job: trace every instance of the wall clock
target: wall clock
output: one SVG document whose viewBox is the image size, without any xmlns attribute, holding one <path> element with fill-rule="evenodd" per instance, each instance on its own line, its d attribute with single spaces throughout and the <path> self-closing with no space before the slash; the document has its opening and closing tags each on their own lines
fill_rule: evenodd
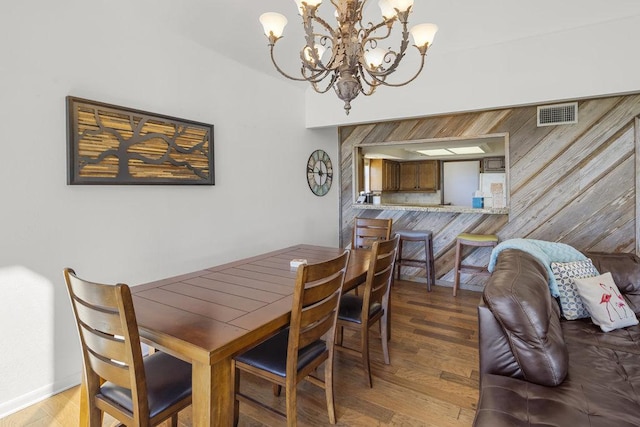
<svg viewBox="0 0 640 427">
<path fill-rule="evenodd" d="M 332 182 L 333 172 L 331 160 L 328 154 L 322 150 L 316 150 L 310 155 L 307 165 L 307 178 L 309 187 L 314 194 L 318 196 L 324 196 L 330 189 Z"/>
</svg>

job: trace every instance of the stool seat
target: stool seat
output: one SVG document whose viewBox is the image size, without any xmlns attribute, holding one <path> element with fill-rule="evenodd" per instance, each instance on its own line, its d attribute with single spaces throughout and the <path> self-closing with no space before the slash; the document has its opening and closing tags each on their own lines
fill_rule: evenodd
<svg viewBox="0 0 640 427">
<path fill-rule="evenodd" d="M 423 240 L 427 238 L 432 238 L 432 231 L 418 230 L 400 230 L 395 233 L 399 234 L 401 239 L 410 240 Z"/>
<path fill-rule="evenodd" d="M 398 280 L 400 277 L 400 271 L 402 266 L 408 266 L 422 268 L 426 269 L 427 283 L 427 289 L 431 292 L 431 285 L 435 283 L 435 271 L 433 249 L 433 232 L 429 230 L 399 230 L 394 232 L 400 236 L 396 265 Z M 425 255 L 424 259 L 412 259 L 403 257 L 403 241 L 420 242 L 424 242 L 424 249 Z"/>
<path fill-rule="evenodd" d="M 469 245 L 473 245 L 473 242 L 481 243 L 486 242 L 498 242 L 498 236 L 491 234 L 478 234 L 466 233 L 462 233 L 457 236 L 457 239 L 469 242 Z"/>
<path fill-rule="evenodd" d="M 455 297 L 459 286 L 460 276 L 461 273 L 468 273 L 487 276 L 491 274 L 487 269 L 486 266 L 479 266 L 464 264 L 462 264 L 462 252 L 463 246 L 482 247 L 495 247 L 498 243 L 499 239 L 497 235 L 491 234 L 460 233 L 456 239 L 456 243 L 455 272 L 453 290 L 453 296 Z"/>
</svg>

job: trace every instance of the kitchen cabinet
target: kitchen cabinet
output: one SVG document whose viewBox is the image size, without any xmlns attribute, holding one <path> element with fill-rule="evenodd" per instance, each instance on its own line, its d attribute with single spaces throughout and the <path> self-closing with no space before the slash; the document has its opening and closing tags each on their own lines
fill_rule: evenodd
<svg viewBox="0 0 640 427">
<path fill-rule="evenodd" d="M 483 172 L 487 173 L 488 172 L 505 172 L 505 157 L 488 157 L 483 159 Z"/>
<path fill-rule="evenodd" d="M 399 190 L 400 180 L 399 176 L 400 172 L 400 164 L 394 161 L 383 159 L 370 159 L 370 191 L 374 192 L 391 191 L 395 191 Z"/>
<path fill-rule="evenodd" d="M 424 161 L 408 161 L 399 163 L 399 191 L 405 191 L 428 192 L 436 192 L 440 185 L 439 180 L 440 176 L 439 165 L 439 161 L 435 160 L 426 160 Z"/>
</svg>

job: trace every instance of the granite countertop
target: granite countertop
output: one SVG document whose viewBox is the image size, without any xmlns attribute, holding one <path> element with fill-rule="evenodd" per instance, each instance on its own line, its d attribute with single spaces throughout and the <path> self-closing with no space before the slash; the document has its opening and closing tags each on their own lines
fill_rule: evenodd
<svg viewBox="0 0 640 427">
<path fill-rule="evenodd" d="M 422 205 L 416 204 L 388 204 L 384 203 L 378 204 L 362 204 L 354 203 L 352 208 L 359 209 L 390 210 L 419 211 L 441 213 L 458 213 L 481 214 L 509 214 L 509 208 L 474 208 L 466 206 L 439 205 L 429 204 Z"/>
</svg>

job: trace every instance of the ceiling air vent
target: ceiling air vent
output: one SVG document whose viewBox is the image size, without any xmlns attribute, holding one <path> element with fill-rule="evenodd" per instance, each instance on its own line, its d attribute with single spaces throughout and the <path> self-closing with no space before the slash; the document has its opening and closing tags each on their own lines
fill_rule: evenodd
<svg viewBox="0 0 640 427">
<path fill-rule="evenodd" d="M 537 106 L 537 127 L 544 126 L 570 124 L 578 123 L 578 102 L 572 102 L 570 103 L 559 104 L 544 106 Z"/>
</svg>

